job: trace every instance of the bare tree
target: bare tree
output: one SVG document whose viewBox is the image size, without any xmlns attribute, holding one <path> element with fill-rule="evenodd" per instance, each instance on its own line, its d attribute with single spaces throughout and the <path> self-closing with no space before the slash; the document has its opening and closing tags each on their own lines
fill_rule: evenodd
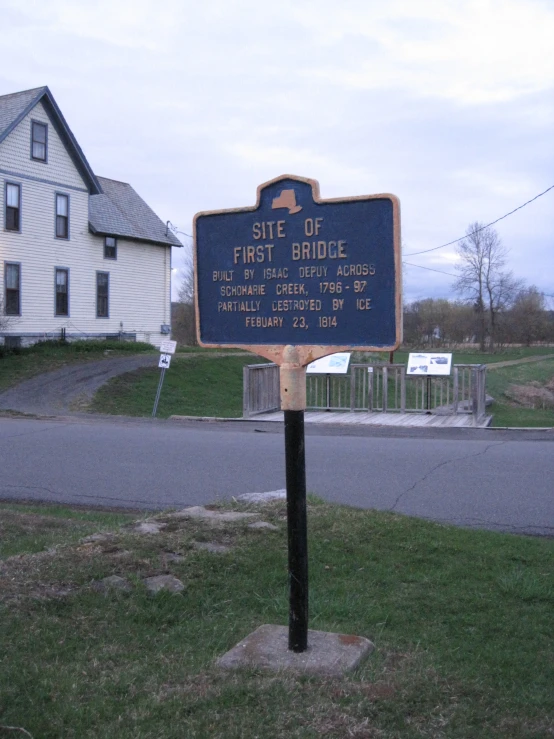
<svg viewBox="0 0 554 739">
<path fill-rule="evenodd" d="M 534 285 L 521 290 L 517 295 L 509 314 L 510 332 L 514 340 L 529 346 L 534 342 L 547 340 L 548 334 L 548 316 L 544 297 Z"/>
<path fill-rule="evenodd" d="M 478 334 L 480 349 L 485 351 L 487 335 L 490 351 L 494 348 L 496 326 L 498 313 L 504 309 L 515 296 L 516 292 L 522 287 L 521 281 L 515 279 L 511 272 L 504 269 L 507 261 L 508 250 L 502 243 L 496 231 L 475 221 L 467 227 L 465 239 L 458 244 L 457 251 L 462 263 L 456 266 L 459 276 L 454 285 L 455 290 L 473 304 L 478 317 Z"/>
<path fill-rule="evenodd" d="M 471 306 L 463 302 L 429 298 L 413 302 L 404 306 L 404 344 L 409 345 L 429 346 L 433 347 L 454 344 L 462 344 L 475 334 L 475 314 Z"/>
<path fill-rule="evenodd" d="M 183 277 L 178 295 L 179 299 L 174 311 L 173 322 L 173 333 L 175 338 L 180 342 L 189 345 L 196 345 L 196 325 L 194 299 L 194 267 L 192 253 L 189 247 L 184 246 L 183 269 Z"/>
</svg>

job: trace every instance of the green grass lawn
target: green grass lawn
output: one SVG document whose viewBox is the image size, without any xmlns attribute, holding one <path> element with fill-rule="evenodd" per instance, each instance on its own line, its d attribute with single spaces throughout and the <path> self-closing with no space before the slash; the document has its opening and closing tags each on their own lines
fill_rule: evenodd
<svg viewBox="0 0 554 739">
<path fill-rule="evenodd" d="M 214 356 L 213 352 L 200 356 L 175 358 L 170 368 L 166 373 L 157 415 L 162 418 L 174 415 L 237 417 L 242 416 L 242 369 L 244 365 L 266 361 L 251 354 L 236 356 Z M 547 359 L 537 362 L 495 369 L 490 368 L 487 374 L 487 393 L 496 399 L 489 412 L 494 415 L 493 426 L 554 426 L 554 411 L 522 408 L 510 402 L 503 394 L 506 387 L 513 383 L 525 383 L 533 380 L 544 382 L 554 375 L 554 360 Z M 160 373 L 159 369 L 141 369 L 112 380 L 96 394 L 90 409 L 94 412 L 142 416 L 151 415 Z M 541 352 L 519 348 L 511 352 L 486 356 L 460 353 L 454 353 L 454 363 L 482 363 L 486 360 L 507 361 L 533 356 L 539 356 Z M 363 359 L 375 361 L 376 356 L 354 357 L 357 363 Z M 394 361 L 401 361 L 402 353 L 398 351 Z M 554 350 L 551 346 L 546 353 L 553 354 Z"/>
<path fill-rule="evenodd" d="M 354 674 L 337 679 L 265 673 L 254 670 L 227 673 L 218 670 L 213 661 L 262 623 L 286 624 L 288 616 L 285 506 L 281 501 L 262 508 L 261 517 L 279 527 L 277 531 L 252 530 L 243 522 L 214 526 L 202 522 L 158 516 L 169 525 L 158 535 L 140 536 L 127 527 L 129 517 L 95 512 L 90 519 L 80 511 L 0 505 L 1 534 L 11 542 L 0 558 L 0 736 L 17 736 L 1 726 L 22 727 L 36 739 L 80 738 L 232 739 L 345 738 L 414 739 L 422 737 L 462 739 L 546 739 L 554 730 L 554 645 L 552 622 L 554 603 L 554 544 L 549 540 L 459 529 L 401 516 L 329 505 L 309 499 L 310 628 L 369 637 L 377 649 Z M 149 596 L 141 583 L 144 576 L 173 573 L 186 585 L 182 594 Z M 94 592 L 90 582 L 113 574 L 127 577 L 133 584 L 132 592 Z M 40 536 L 42 514 L 49 550 L 36 553 L 28 532 Z M 103 541 L 84 544 L 75 539 L 97 529 L 115 532 Z M 230 550 L 222 555 L 196 549 L 193 542 L 225 543 Z M 53 531 L 52 520 L 65 524 Z"/>
<path fill-rule="evenodd" d="M 243 366 L 266 361 L 247 353 L 237 356 L 225 356 L 215 357 L 209 354 L 181 358 L 176 355 L 166 373 L 157 412 L 158 417 L 163 418 L 172 415 L 181 415 L 229 417 L 242 417 Z M 141 369 L 115 378 L 100 389 L 93 399 L 90 409 L 94 412 L 139 416 L 151 416 L 160 375 L 160 369 Z"/>
<path fill-rule="evenodd" d="M 182 347 L 173 359 L 172 365 L 166 373 L 157 414 L 161 418 L 176 415 L 238 417 L 242 415 L 242 369 L 244 365 L 266 361 L 249 353 L 237 354 L 236 350 L 221 351 L 194 347 Z M 133 351 L 157 351 L 147 344 L 87 341 L 61 345 L 56 342 L 48 342 L 23 350 L 19 354 L 7 353 L 0 358 L 0 391 L 34 375 L 71 363 L 103 359 L 107 349 L 110 356 L 121 356 Z M 544 382 L 554 375 L 554 360 L 543 361 L 496 369 L 490 368 L 487 374 L 487 392 L 496 399 L 491 410 L 494 426 L 554 426 L 554 412 L 549 410 L 521 408 L 504 396 L 504 390 L 510 383 L 521 384 L 533 381 Z M 151 416 L 161 370 L 153 368 L 139 370 L 116 378 L 101 389 L 89 409 L 94 412 L 139 416 Z M 459 351 L 454 352 L 453 361 L 457 364 L 495 363 L 554 353 L 554 347 L 520 347 L 491 354 Z M 353 361 L 357 362 L 381 360 L 388 361 L 388 355 L 354 353 Z M 407 362 L 408 352 L 400 351 L 394 355 L 395 362 Z"/>
<path fill-rule="evenodd" d="M 512 402 L 505 396 L 504 392 L 510 384 L 523 385 L 534 381 L 544 383 L 554 376 L 554 359 L 548 359 L 543 361 L 494 369 L 490 368 L 487 374 L 487 393 L 496 399 L 489 412 L 493 414 L 493 426 L 532 427 L 554 427 L 554 410 L 538 408 L 524 408 Z"/>
</svg>

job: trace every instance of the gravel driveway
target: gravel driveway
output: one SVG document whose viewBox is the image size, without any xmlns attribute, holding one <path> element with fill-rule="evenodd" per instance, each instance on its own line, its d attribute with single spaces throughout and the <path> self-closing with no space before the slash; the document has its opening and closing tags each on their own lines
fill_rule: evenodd
<svg viewBox="0 0 554 739">
<path fill-rule="evenodd" d="M 115 376 L 144 367 L 156 367 L 160 356 L 150 354 L 127 357 L 108 358 L 82 364 L 72 365 L 47 373 L 38 375 L 15 386 L 0 394 L 0 409 L 38 415 L 65 415 L 83 410 L 101 386 Z"/>
</svg>

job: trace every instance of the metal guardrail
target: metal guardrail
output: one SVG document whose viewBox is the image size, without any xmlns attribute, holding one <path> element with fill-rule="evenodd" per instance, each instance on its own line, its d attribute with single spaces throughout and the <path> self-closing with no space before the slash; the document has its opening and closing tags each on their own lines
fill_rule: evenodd
<svg viewBox="0 0 554 739">
<path fill-rule="evenodd" d="M 443 377 L 411 376 L 407 374 L 405 365 L 398 364 L 378 365 L 352 364 L 347 375 L 307 375 L 307 410 L 326 410 L 384 412 L 452 414 L 473 414 L 475 421 L 480 422 L 486 414 L 486 365 L 454 365 L 450 376 Z M 279 368 L 274 364 L 246 365 L 244 372 L 243 416 L 248 417 L 257 414 L 280 409 Z"/>
</svg>

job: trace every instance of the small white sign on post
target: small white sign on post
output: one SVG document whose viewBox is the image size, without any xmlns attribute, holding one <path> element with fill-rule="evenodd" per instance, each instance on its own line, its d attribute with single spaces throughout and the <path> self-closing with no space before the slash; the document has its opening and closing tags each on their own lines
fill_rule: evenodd
<svg viewBox="0 0 554 739">
<path fill-rule="evenodd" d="M 170 365 L 171 361 L 171 355 L 169 354 L 161 354 L 159 360 L 159 362 L 158 367 L 164 369 L 168 369 Z"/>
<path fill-rule="evenodd" d="M 170 355 L 174 354 L 176 350 L 177 342 L 172 340 L 167 339 L 162 341 L 160 345 L 160 352 L 163 354 L 170 354 Z"/>
</svg>

